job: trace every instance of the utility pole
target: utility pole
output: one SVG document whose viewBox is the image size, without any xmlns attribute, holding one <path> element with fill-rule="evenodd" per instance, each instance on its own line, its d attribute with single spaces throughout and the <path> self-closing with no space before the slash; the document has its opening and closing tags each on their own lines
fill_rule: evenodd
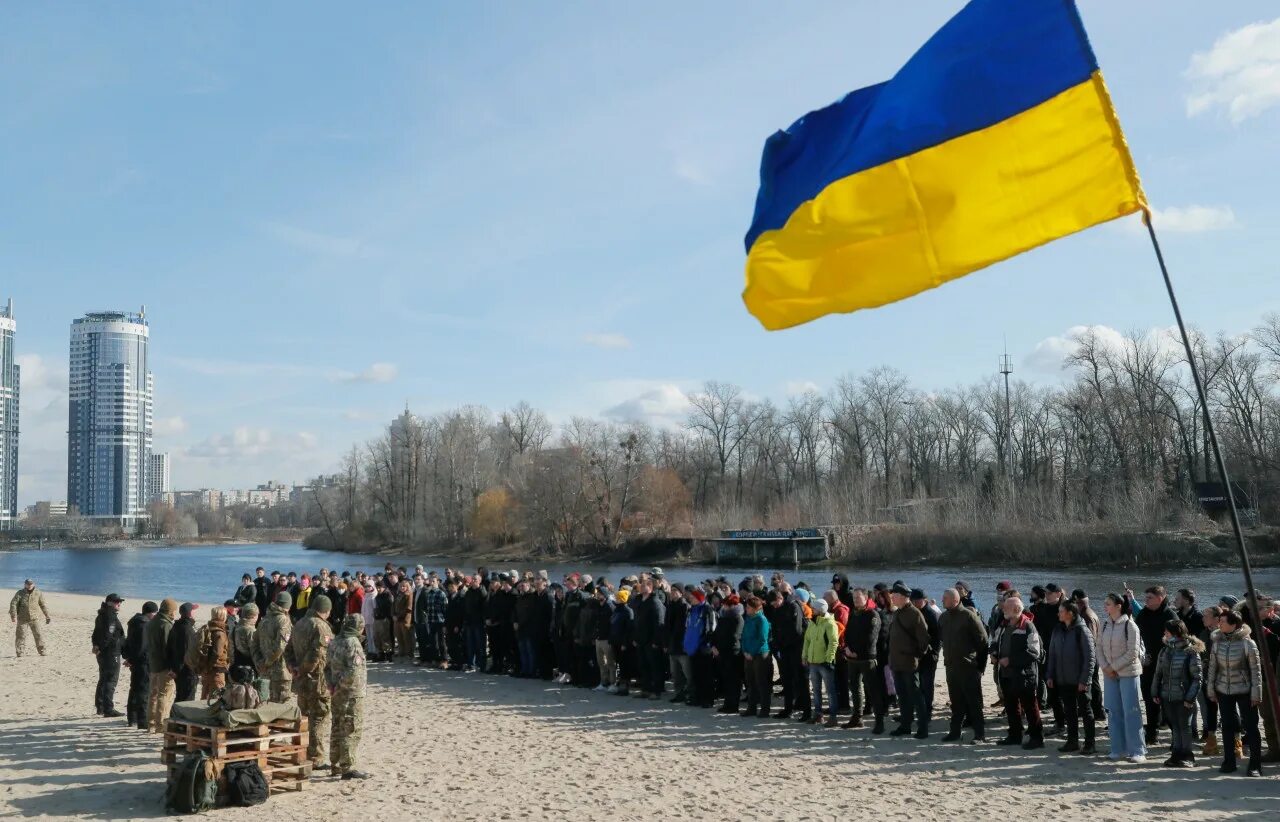
<svg viewBox="0 0 1280 822">
<path fill-rule="evenodd" d="M 1014 485 L 1013 472 L 1014 465 L 1013 458 L 1012 428 L 1010 383 L 1009 377 L 1012 372 L 1011 358 L 1007 351 L 1007 340 L 1005 350 L 1000 359 L 1000 373 L 1004 376 L 1005 396 L 1006 447 L 1007 464 L 1002 467 L 1006 470 L 1010 497 L 1012 494 Z"/>
</svg>

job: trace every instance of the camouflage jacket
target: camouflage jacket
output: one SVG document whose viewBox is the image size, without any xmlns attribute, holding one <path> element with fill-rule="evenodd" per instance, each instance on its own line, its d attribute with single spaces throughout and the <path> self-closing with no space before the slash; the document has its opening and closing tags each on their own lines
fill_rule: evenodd
<svg viewBox="0 0 1280 822">
<path fill-rule="evenodd" d="M 292 677 L 285 663 L 285 653 L 290 644 L 293 626 L 286 609 L 274 603 L 269 606 L 267 615 L 262 619 L 253 635 L 253 659 L 260 674 L 276 680 L 290 680 Z"/>
<path fill-rule="evenodd" d="M 329 646 L 325 675 L 327 684 L 336 691 L 354 697 L 362 697 L 365 693 L 367 682 L 364 644 L 360 636 L 345 633 L 332 641 Z"/>
<path fill-rule="evenodd" d="M 254 653 L 255 638 L 257 626 L 253 625 L 239 624 L 231 634 L 233 654 L 253 659 L 256 667 L 257 663 L 257 658 Z"/>
<path fill-rule="evenodd" d="M 323 675 L 326 658 L 326 649 L 333 636 L 332 628 L 327 621 L 312 613 L 295 624 L 285 661 L 302 676 L 316 676 Z"/>
<path fill-rule="evenodd" d="M 33 588 L 30 592 L 24 588 L 17 591 L 11 601 L 9 608 L 10 617 L 22 622 L 36 622 L 42 614 L 45 619 L 49 618 L 49 612 L 40 591 Z"/>
</svg>

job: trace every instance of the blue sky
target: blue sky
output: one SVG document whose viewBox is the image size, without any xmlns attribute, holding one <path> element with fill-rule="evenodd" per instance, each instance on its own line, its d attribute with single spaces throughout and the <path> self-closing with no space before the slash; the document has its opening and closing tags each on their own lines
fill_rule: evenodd
<svg viewBox="0 0 1280 822">
<path fill-rule="evenodd" d="M 892 364 L 929 389 L 973 381 L 992 373 L 1006 337 L 1020 378 L 1053 381 L 1064 334 L 1081 324 L 1146 330 L 1171 323 L 1149 247 L 1135 226 L 1103 226 L 902 303 L 768 335 L 741 307 L 743 236 L 751 217 L 761 144 L 772 131 L 853 88 L 887 79 L 961 2 L 806 2 L 799 17 L 775 3 L 482 3 L 326 4 L 3 4 L 0 16 L 0 295 L 15 298 L 24 378 L 21 502 L 65 497 L 66 356 L 69 321 L 86 310 L 146 307 L 152 323 L 158 450 L 171 450 L 177 487 L 243 487 L 270 479 L 296 482 L 333 467 L 350 444 L 371 438 L 407 402 L 421 414 L 472 402 L 499 409 L 524 398 L 554 415 L 640 415 L 667 425 L 681 416 L 685 394 L 709 378 L 734 381 L 759 398 L 830 387 L 840 375 Z M 1082 11 L 1153 205 L 1165 211 L 1164 242 L 1188 317 L 1205 330 L 1243 331 L 1280 303 L 1275 267 L 1280 109 L 1280 21 L 1274 1 L 1081 0 Z"/>
</svg>

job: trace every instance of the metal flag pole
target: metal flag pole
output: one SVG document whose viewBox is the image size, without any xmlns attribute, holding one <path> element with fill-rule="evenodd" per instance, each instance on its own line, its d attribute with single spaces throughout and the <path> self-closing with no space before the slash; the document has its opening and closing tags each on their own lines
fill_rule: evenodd
<svg viewBox="0 0 1280 822">
<path fill-rule="evenodd" d="M 1202 407 L 1205 425 L 1219 476 L 1224 487 L 1232 526 L 1242 567 L 1246 588 L 1246 596 L 1257 633 L 1255 638 L 1259 651 L 1264 683 L 1264 698 L 1270 706 L 1270 721 L 1265 723 L 1268 746 L 1273 758 L 1280 753 L 1280 739 L 1277 734 L 1276 722 L 1280 717 L 1280 695 L 1276 692 L 1275 671 L 1266 640 L 1262 634 L 1261 613 L 1257 599 L 1250 560 L 1230 480 L 1213 424 L 1205 388 L 1202 382 L 1192 346 L 1179 306 L 1171 279 L 1154 228 L 1150 209 L 1144 208 L 1142 214 L 1157 258 L 1184 347 L 1195 388 Z"/>
</svg>

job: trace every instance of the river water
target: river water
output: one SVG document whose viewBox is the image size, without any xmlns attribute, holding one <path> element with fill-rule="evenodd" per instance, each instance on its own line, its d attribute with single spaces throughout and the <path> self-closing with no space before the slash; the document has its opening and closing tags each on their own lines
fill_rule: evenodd
<svg viewBox="0 0 1280 822">
<path fill-rule="evenodd" d="M 0 551 L 0 586 L 15 591 L 28 576 L 45 590 L 104 596 L 112 591 L 128 599 L 171 596 L 181 601 L 219 603 L 233 595 L 241 575 L 260 565 L 271 571 L 315 572 L 322 568 L 374 571 L 380 569 L 390 558 L 308 550 L 297 544 L 260 544 L 256 545 L 155 547 L 103 549 L 56 548 L 40 550 Z M 1025 594 L 1032 585 L 1056 581 L 1068 591 L 1080 586 L 1097 602 L 1109 591 L 1121 589 L 1126 582 L 1137 591 L 1153 584 L 1165 584 L 1170 590 L 1188 586 L 1197 592 L 1199 603 L 1208 604 L 1224 594 L 1241 595 L 1244 588 L 1242 573 L 1233 569 L 1194 569 L 1144 572 L 973 567 L 956 568 L 864 569 L 836 566 L 824 568 L 783 569 L 791 581 L 806 580 L 814 590 L 824 590 L 834 570 L 847 573 L 855 587 L 902 579 L 907 585 L 924 589 L 931 597 L 939 598 L 941 591 L 960 579 L 971 585 L 980 604 L 991 605 L 995 583 L 1006 578 Z M 611 581 L 643 569 L 638 565 L 507 563 L 508 567 L 546 569 L 554 581 L 573 570 L 608 576 Z M 717 568 L 713 566 L 667 567 L 667 578 L 686 583 L 724 575 L 735 582 L 750 573 L 770 574 L 774 569 Z M 392 559 L 398 565 L 440 570 L 446 567 L 475 571 L 475 560 L 406 555 Z M 1255 570 L 1255 582 L 1264 593 L 1280 593 L 1280 568 Z"/>
</svg>

